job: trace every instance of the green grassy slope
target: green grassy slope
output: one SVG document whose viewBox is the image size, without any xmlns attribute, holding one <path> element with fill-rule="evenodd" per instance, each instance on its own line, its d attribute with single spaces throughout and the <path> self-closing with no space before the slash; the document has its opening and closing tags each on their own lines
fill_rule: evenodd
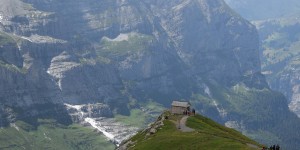
<svg viewBox="0 0 300 150">
<path fill-rule="evenodd" d="M 127 37 L 121 40 L 112 40 L 107 38 L 103 38 L 101 41 L 102 47 L 96 51 L 97 55 L 97 56 L 107 58 L 114 59 L 118 59 L 126 55 L 139 53 L 147 51 L 152 43 L 154 39 L 151 36 L 147 35 L 134 33 L 130 33 L 130 34 L 124 36 Z"/>
<path fill-rule="evenodd" d="M 152 101 L 148 101 L 148 102 L 137 104 L 133 104 L 133 107 L 136 106 L 135 108 L 130 108 L 132 106 L 129 106 L 130 109 L 130 115 L 127 116 L 125 115 L 116 114 L 114 115 L 116 120 L 125 124 L 128 125 L 140 128 L 145 128 L 147 125 L 148 124 L 156 120 L 153 120 L 158 117 L 165 109 L 162 105 Z M 137 107 L 141 107 L 140 109 Z"/>
<path fill-rule="evenodd" d="M 69 126 L 62 125 L 50 120 L 39 120 L 40 125 L 38 127 L 34 127 L 26 123 L 20 121 L 16 123 L 16 127 L 9 127 L 0 129 L 0 150 L 17 150 L 21 149 L 40 150 L 94 150 L 108 150 L 116 148 L 114 145 L 105 139 L 105 138 L 89 128 L 74 124 Z"/>
<path fill-rule="evenodd" d="M 135 144 L 129 149 L 143 150 L 160 149 L 164 150 L 171 149 L 210 149 L 208 150 L 219 149 L 225 150 L 228 149 L 243 150 L 260 149 L 255 147 L 260 147 L 261 145 L 238 132 L 232 129 L 227 128 L 211 120 L 200 115 L 196 115 L 188 118 L 187 122 L 187 126 L 196 130 L 192 132 L 182 132 L 177 129 L 175 123 L 177 119 L 182 116 L 171 116 L 168 120 L 164 120 L 164 126 L 160 129 L 155 134 L 149 135 L 145 132 L 140 132 L 130 140 Z"/>
</svg>

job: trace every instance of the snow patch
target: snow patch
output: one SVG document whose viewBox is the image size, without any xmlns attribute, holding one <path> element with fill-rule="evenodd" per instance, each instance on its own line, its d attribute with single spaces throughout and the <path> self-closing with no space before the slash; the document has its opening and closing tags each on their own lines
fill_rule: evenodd
<svg viewBox="0 0 300 150">
<path fill-rule="evenodd" d="M 118 35 L 115 39 L 111 39 L 107 37 L 104 37 L 105 40 L 115 42 L 128 41 L 130 34 L 126 34 L 122 33 Z M 135 33 L 130 33 L 133 34 Z"/>
</svg>

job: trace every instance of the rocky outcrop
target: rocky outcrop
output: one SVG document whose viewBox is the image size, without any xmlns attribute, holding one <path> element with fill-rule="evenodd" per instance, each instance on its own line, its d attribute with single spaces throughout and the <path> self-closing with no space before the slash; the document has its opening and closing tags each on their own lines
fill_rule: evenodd
<svg viewBox="0 0 300 150">
<path fill-rule="evenodd" d="M 139 135 L 145 136 L 145 139 L 149 138 L 149 136 L 154 134 L 159 130 L 161 130 L 164 125 L 164 121 L 169 118 L 169 112 L 165 112 L 158 116 L 158 118 L 154 122 L 150 124 L 144 129 L 138 132 Z M 133 139 L 127 139 L 120 143 L 120 144 L 117 149 L 120 150 L 126 150 L 132 148 L 136 144 L 136 140 L 134 143 L 132 140 Z"/>
</svg>

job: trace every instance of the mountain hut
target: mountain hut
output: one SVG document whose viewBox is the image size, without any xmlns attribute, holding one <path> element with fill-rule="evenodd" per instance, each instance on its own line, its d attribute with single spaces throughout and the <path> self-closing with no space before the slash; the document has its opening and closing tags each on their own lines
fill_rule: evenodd
<svg viewBox="0 0 300 150">
<path fill-rule="evenodd" d="M 190 110 L 191 104 L 188 102 L 173 101 L 172 103 L 171 112 L 173 114 L 184 114 L 186 111 L 186 113 L 190 112 Z"/>
</svg>

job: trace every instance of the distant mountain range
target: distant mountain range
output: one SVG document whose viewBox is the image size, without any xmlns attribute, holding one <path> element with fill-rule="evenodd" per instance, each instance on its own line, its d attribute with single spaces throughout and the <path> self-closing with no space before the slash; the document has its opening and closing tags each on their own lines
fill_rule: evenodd
<svg viewBox="0 0 300 150">
<path fill-rule="evenodd" d="M 231 7 L 244 17 L 250 20 L 260 20 L 273 19 L 278 18 L 289 17 L 290 15 L 299 14 L 300 10 L 300 1 L 296 0 L 246 0 L 225 0 L 230 6 Z"/>
<path fill-rule="evenodd" d="M 272 89 L 282 92 L 288 99 L 289 106 L 291 110 L 300 116 L 300 83 L 299 76 L 300 72 L 299 68 L 300 52 L 300 47 L 299 43 L 300 39 L 300 1 L 289 0 L 287 1 L 262 1 L 248 0 L 241 1 L 227 0 L 227 3 L 244 17 L 250 19 L 257 28 L 260 36 L 262 69 Z"/>
</svg>

